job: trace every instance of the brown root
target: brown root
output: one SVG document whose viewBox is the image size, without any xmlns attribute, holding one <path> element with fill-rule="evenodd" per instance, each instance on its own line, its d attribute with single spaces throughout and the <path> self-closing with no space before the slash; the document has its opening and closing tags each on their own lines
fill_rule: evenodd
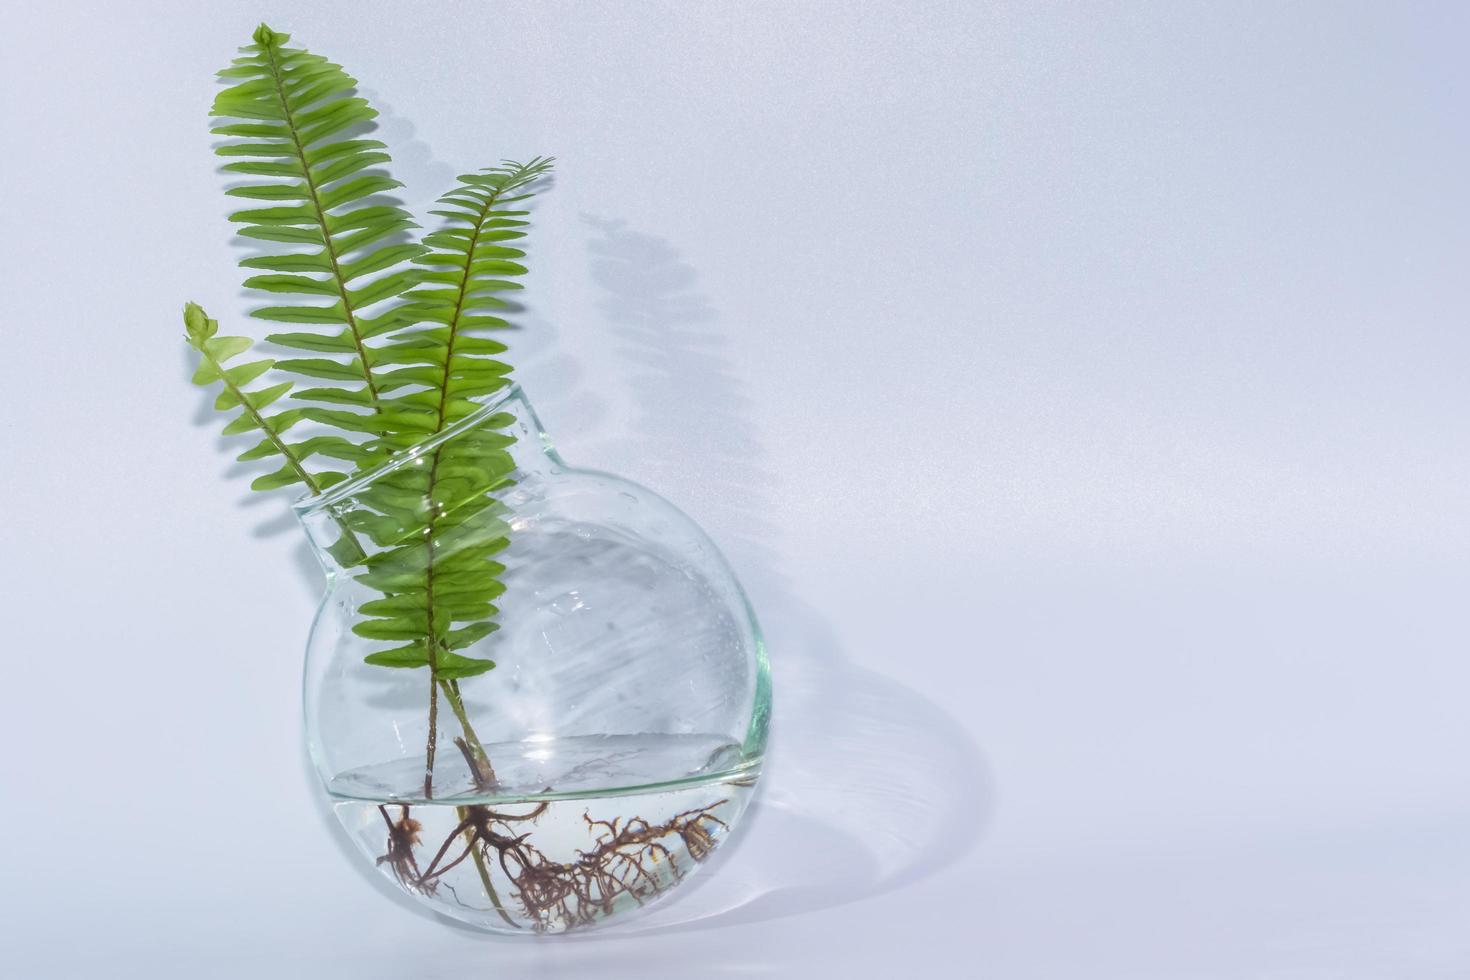
<svg viewBox="0 0 1470 980">
<path fill-rule="evenodd" d="M 498 866 L 510 883 L 512 898 L 535 931 L 585 927 L 610 914 L 624 897 L 641 906 L 677 883 L 688 873 L 669 846 L 677 838 L 693 862 L 704 861 L 728 825 L 712 812 L 729 801 L 721 800 L 704 807 L 679 813 L 663 823 L 651 824 L 642 818 L 595 820 L 583 813 L 592 845 L 568 863 L 551 861 L 531 843 L 532 832 L 515 826 L 533 824 L 550 806 L 546 801 L 524 814 L 503 813 L 481 804 L 460 807 L 461 822 L 449 833 L 422 871 L 412 850 L 419 844 L 420 823 L 410 818 L 407 805 L 396 824 L 380 806 L 388 826 L 387 852 L 377 862 L 387 863 L 403 885 L 426 895 L 434 894 L 446 874 L 471 858 L 497 911 L 510 922 L 490 881 L 488 866 Z"/>
<path fill-rule="evenodd" d="M 400 805 L 401 815 L 396 823 L 389 815 L 387 805 L 380 805 L 378 809 L 387 825 L 387 852 L 376 860 L 378 865 L 388 864 L 395 877 L 406 887 L 422 891 L 426 894 L 433 894 L 434 884 L 425 882 L 417 864 L 414 849 L 420 842 L 419 834 L 422 829 L 420 822 L 410 817 L 408 805 Z"/>
</svg>

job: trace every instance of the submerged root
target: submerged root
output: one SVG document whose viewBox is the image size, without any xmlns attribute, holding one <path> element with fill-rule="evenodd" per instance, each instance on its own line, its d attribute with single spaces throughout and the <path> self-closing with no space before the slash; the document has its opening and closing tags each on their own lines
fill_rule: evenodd
<svg viewBox="0 0 1470 980">
<path fill-rule="evenodd" d="M 421 891 L 425 894 L 434 894 L 434 883 L 425 881 L 418 867 L 414 849 L 420 842 L 421 822 L 411 818 L 408 805 L 400 805 L 400 819 L 395 822 L 390 816 L 386 805 L 380 805 L 378 809 L 387 825 L 387 852 L 378 858 L 376 863 L 380 866 L 386 863 L 394 875 L 405 887 Z"/>
<path fill-rule="evenodd" d="M 683 812 L 655 825 L 640 817 L 596 821 L 583 813 L 592 844 L 571 862 L 550 861 L 532 842 L 530 828 L 549 806 L 546 801 L 524 814 L 505 813 L 480 804 L 457 808 L 461 819 L 421 870 L 414 853 L 422 826 L 410 817 L 408 805 L 401 806 L 400 820 L 393 822 L 384 806 L 379 808 L 388 826 L 387 851 L 377 862 L 388 865 L 404 887 L 432 896 L 447 874 L 471 859 L 495 910 L 510 924 L 516 924 L 506 912 L 491 879 L 491 867 L 498 867 L 510 884 L 510 896 L 535 932 L 587 926 L 612 913 L 621 899 L 643 905 L 680 881 L 687 873 L 671 848 L 677 838 L 692 861 L 704 861 L 728 824 L 712 812 L 729 801 L 723 799 L 704 807 Z"/>
</svg>

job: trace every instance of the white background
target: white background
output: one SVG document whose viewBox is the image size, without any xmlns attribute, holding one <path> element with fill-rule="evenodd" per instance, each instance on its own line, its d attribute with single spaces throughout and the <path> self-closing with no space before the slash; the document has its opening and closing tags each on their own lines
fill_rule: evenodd
<svg viewBox="0 0 1470 980">
<path fill-rule="evenodd" d="M 4 386 L 0 390 L 0 603 L 4 623 L 1 955 L 7 976 L 1367 978 L 1470 978 L 1470 712 L 1466 712 L 1470 383 L 1469 17 L 1463 4 L 1267 3 L 977 4 L 150 3 L 9 4 L 0 38 Z M 545 943 L 496 940 L 450 927 L 395 900 L 339 839 L 299 748 L 298 659 L 320 585 L 281 497 L 251 496 L 187 372 L 178 308 L 192 297 L 236 331 L 249 326 L 206 118 L 217 70 L 261 18 L 348 66 L 379 106 L 408 203 L 420 210 L 460 172 L 509 156 L 555 153 L 559 176 L 539 208 L 518 371 L 569 461 L 622 472 L 663 492 L 707 526 L 740 570 L 769 632 L 775 677 L 774 753 L 756 815 L 717 871 L 640 930 Z"/>
</svg>

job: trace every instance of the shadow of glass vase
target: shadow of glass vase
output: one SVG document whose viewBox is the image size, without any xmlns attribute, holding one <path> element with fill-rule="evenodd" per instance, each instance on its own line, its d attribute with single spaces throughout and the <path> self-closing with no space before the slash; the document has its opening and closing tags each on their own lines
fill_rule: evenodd
<svg viewBox="0 0 1470 980">
<path fill-rule="evenodd" d="M 304 702 L 308 750 L 336 815 L 365 858 L 405 892 L 444 915 L 486 930 L 524 934 L 553 933 L 620 922 L 662 900 L 695 873 L 744 815 L 760 773 L 769 715 L 770 685 L 759 629 L 742 589 L 718 549 L 692 521 L 656 494 L 612 475 L 569 467 L 560 459 L 519 387 L 509 387 L 458 423 L 396 455 L 376 469 L 295 507 L 327 576 L 328 587 L 307 643 Z"/>
</svg>

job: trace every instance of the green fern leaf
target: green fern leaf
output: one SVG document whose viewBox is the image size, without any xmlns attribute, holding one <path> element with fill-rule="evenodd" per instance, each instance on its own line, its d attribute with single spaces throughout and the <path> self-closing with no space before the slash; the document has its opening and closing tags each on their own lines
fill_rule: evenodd
<svg viewBox="0 0 1470 980">
<path fill-rule="evenodd" d="M 353 137 L 352 132 L 370 123 L 378 113 L 355 92 L 356 81 L 339 66 L 304 49 L 287 46 L 289 38 L 262 25 L 232 65 L 218 74 L 230 85 L 217 94 L 212 111 L 219 121 L 213 132 L 230 140 L 216 150 L 233 161 L 223 169 L 250 179 L 227 192 L 233 196 L 280 205 L 242 209 L 230 216 L 247 238 L 313 247 L 311 251 L 251 256 L 241 266 L 265 272 L 245 279 L 246 288 L 310 301 L 261 307 L 251 313 L 258 318 L 328 329 L 272 335 L 273 343 L 334 357 L 285 360 L 275 366 L 282 371 L 340 382 L 346 390 L 366 393 L 365 403 L 374 405 L 378 396 L 368 339 L 407 324 L 403 294 L 418 283 L 418 270 L 410 263 L 425 247 L 396 240 L 416 226 L 406 210 L 374 201 L 374 196 L 401 185 L 380 167 L 391 162 L 381 141 Z M 326 367 L 321 361 L 336 359 L 339 368 Z"/>
</svg>

